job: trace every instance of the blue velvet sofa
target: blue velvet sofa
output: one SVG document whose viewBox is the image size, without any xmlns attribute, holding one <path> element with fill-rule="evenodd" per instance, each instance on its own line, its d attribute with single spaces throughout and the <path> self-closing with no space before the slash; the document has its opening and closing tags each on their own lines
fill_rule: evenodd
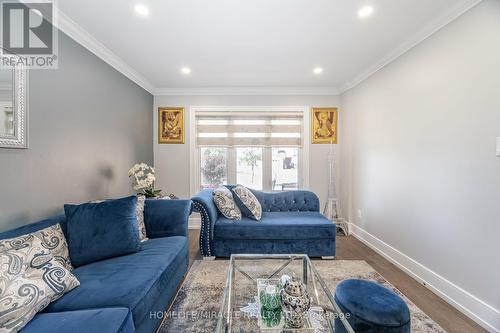
<svg viewBox="0 0 500 333">
<path fill-rule="evenodd" d="M 189 260 L 188 253 L 188 219 L 191 212 L 191 200 L 146 200 L 144 214 L 148 240 L 141 243 L 141 248 L 139 252 L 94 262 L 74 269 L 73 272 L 80 282 L 80 286 L 74 289 L 36 315 L 20 332 L 27 333 L 96 333 L 129 333 L 133 332 L 148 333 L 155 332 L 162 320 L 162 312 L 166 310 L 173 298 L 188 269 Z M 12 238 L 39 230 L 55 224 L 60 223 L 62 230 L 66 234 L 66 223 L 64 215 L 51 218 L 9 231 L 0 233 L 0 239 Z"/>
<path fill-rule="evenodd" d="M 266 192 L 251 190 L 261 204 L 263 212 L 262 219 L 257 221 L 244 217 L 238 221 L 227 219 L 220 213 L 212 199 L 213 190 L 207 189 L 200 192 L 192 198 L 194 210 L 200 213 L 201 217 L 200 248 L 203 257 L 228 257 L 233 254 L 306 254 L 312 257 L 335 257 L 335 248 L 336 226 L 319 212 L 319 199 L 313 192 L 300 190 L 279 192 Z M 231 189 L 235 185 L 226 185 Z"/>
</svg>

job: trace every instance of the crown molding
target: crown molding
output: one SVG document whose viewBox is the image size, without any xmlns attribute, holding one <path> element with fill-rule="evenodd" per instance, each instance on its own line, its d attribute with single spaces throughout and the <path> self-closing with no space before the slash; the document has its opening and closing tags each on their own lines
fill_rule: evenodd
<svg viewBox="0 0 500 333">
<path fill-rule="evenodd" d="M 275 95 L 339 95 L 339 90 L 334 87 L 236 87 L 238 88 L 230 87 L 214 87 L 212 88 L 159 88 L 155 89 L 153 94 L 156 96 L 185 95 L 252 95 L 256 96 Z"/>
<path fill-rule="evenodd" d="M 186 95 L 302 95 L 340 95 L 355 87 L 415 47 L 453 21 L 480 3 L 483 0 L 470 0 L 462 4 L 453 7 L 448 11 L 384 57 L 380 59 L 366 70 L 352 79 L 347 81 L 338 88 L 334 87 L 222 87 L 200 88 L 155 88 L 150 81 L 134 69 L 65 14 L 57 7 L 57 28 L 134 82 L 155 96 Z"/>
<path fill-rule="evenodd" d="M 437 19 L 414 35 L 409 39 L 384 57 L 380 59 L 366 70 L 351 80 L 346 82 L 340 86 L 339 93 L 342 94 L 358 85 L 409 51 L 424 41 L 461 16 L 480 3 L 483 0 L 469 0 L 469 1 L 453 7 Z"/>
<path fill-rule="evenodd" d="M 58 8 L 56 8 L 57 21 L 56 26 L 59 30 L 63 32 L 77 42 L 125 76 L 153 95 L 154 86 L 143 76 L 124 61 L 123 60 L 95 38 L 88 32 L 65 14 Z"/>
</svg>

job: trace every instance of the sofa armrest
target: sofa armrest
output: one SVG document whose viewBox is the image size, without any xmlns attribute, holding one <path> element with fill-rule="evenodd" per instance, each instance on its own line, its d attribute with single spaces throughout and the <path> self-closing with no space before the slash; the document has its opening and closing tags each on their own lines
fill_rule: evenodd
<svg viewBox="0 0 500 333">
<path fill-rule="evenodd" d="M 148 238 L 154 238 L 174 236 L 188 236 L 188 222 L 191 211 L 192 204 L 191 200 L 145 200 L 144 219 Z"/>
<path fill-rule="evenodd" d="M 265 192 L 253 190 L 252 191 L 262 205 L 263 212 L 297 211 L 310 211 L 319 212 L 320 208 L 320 204 L 318 196 L 313 192 L 305 190 L 297 190 L 277 192 Z"/>
<path fill-rule="evenodd" d="M 212 256 L 212 250 L 211 252 L 214 229 L 214 225 L 219 217 L 219 212 L 213 201 L 212 194 L 213 196 L 213 190 L 207 189 L 200 192 L 192 198 L 193 204 L 193 209 L 198 212 L 201 216 L 200 245 L 200 251 L 203 256 Z"/>
</svg>

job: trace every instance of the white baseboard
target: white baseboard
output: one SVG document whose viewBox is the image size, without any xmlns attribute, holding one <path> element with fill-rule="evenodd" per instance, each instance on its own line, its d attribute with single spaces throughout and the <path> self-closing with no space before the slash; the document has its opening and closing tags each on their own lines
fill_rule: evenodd
<svg viewBox="0 0 500 333">
<path fill-rule="evenodd" d="M 490 332 L 500 332 L 500 311 L 492 306 L 483 301 L 416 261 L 406 255 L 353 223 L 349 223 L 349 227 L 352 235 L 371 248 L 401 269 L 453 306 L 476 322 Z"/>
</svg>

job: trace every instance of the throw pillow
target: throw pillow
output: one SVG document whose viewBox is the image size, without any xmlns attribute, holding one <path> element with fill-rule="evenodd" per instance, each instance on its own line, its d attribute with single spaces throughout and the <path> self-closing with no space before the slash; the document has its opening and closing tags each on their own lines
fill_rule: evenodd
<svg viewBox="0 0 500 333">
<path fill-rule="evenodd" d="M 42 243 L 39 238 L 32 235 L 26 235 L 8 240 L 9 244 L 15 246 L 7 250 L 1 250 L 0 255 L 0 314 L 0 332 L 16 332 L 23 328 L 37 313 L 42 310 L 51 302 L 59 298 L 65 293 L 77 287 L 79 283 L 75 276 L 55 259 L 50 251 Z"/>
<path fill-rule="evenodd" d="M 43 247 L 48 249 L 53 253 L 54 259 L 67 269 L 71 271 L 73 269 L 70 258 L 69 253 L 68 245 L 64 234 L 59 223 L 34 233 L 34 236 L 40 239 Z"/>
<path fill-rule="evenodd" d="M 72 263 L 75 267 L 103 259 L 119 256 L 139 251 L 140 245 L 140 241 L 136 211 L 137 196 L 132 196 L 114 200 L 109 200 L 99 203 L 87 203 L 79 205 L 64 205 L 67 223 L 69 251 Z"/>
<path fill-rule="evenodd" d="M 137 225 L 139 232 L 141 242 L 147 240 L 148 240 L 146 233 L 146 231 L 144 219 L 144 210 L 146 197 L 142 195 L 138 195 L 137 200 L 136 211 L 138 224 Z M 90 202 L 93 203 L 101 203 L 106 201 L 108 200 L 94 200 Z"/>
<path fill-rule="evenodd" d="M 219 187 L 213 191 L 213 199 L 216 205 L 219 210 L 225 217 L 229 219 L 240 220 L 242 216 L 240 210 L 237 206 L 235 202 L 232 194 L 230 190 L 225 187 Z"/>
<path fill-rule="evenodd" d="M 67 269 L 71 271 L 73 269 L 69 255 L 68 246 L 63 232 L 59 224 L 54 225 L 46 228 L 20 237 L 2 240 L 0 242 L 0 251 L 6 251 L 21 246 L 22 239 L 27 239 L 23 236 L 29 236 L 32 235 L 40 240 L 43 247 L 48 250 L 53 254 L 55 260 L 57 261 Z"/>
<path fill-rule="evenodd" d="M 260 203 L 252 192 L 247 188 L 240 185 L 235 186 L 232 190 L 235 195 L 234 198 L 237 205 L 243 214 L 248 217 L 255 220 L 259 221 L 262 216 L 262 208 Z"/>
<path fill-rule="evenodd" d="M 147 240 L 146 230 L 145 226 L 144 217 L 144 210 L 146 197 L 141 195 L 137 197 L 136 213 L 137 217 L 139 233 L 141 242 Z"/>
</svg>

